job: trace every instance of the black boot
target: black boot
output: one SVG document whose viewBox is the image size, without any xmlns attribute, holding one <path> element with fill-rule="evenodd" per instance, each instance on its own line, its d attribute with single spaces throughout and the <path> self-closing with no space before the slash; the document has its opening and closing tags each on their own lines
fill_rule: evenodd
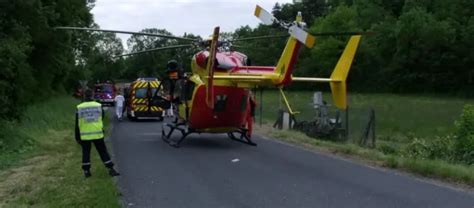
<svg viewBox="0 0 474 208">
<path fill-rule="evenodd" d="M 85 178 L 87 178 L 91 177 L 91 173 L 90 170 L 84 170 L 84 174 Z"/>
<path fill-rule="evenodd" d="M 109 175 L 113 177 L 115 176 L 119 176 L 121 174 L 119 173 L 113 168 L 109 168 Z"/>
</svg>

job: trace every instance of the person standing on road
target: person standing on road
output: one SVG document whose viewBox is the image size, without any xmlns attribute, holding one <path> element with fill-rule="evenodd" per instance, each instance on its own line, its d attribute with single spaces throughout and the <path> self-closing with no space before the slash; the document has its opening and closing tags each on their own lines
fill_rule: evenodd
<svg viewBox="0 0 474 208">
<path fill-rule="evenodd" d="M 252 134 L 253 130 L 253 124 L 255 116 L 255 109 L 257 105 L 255 97 L 251 90 L 249 90 L 249 95 L 248 99 L 249 107 L 247 111 L 246 122 L 247 131 L 249 138 Z"/>
<path fill-rule="evenodd" d="M 116 115 L 119 121 L 123 120 L 122 119 L 124 109 L 124 105 L 125 99 L 121 92 L 115 98 L 115 107 Z"/>
<path fill-rule="evenodd" d="M 80 103 L 77 107 L 75 125 L 75 138 L 82 148 L 82 168 L 84 172 L 84 176 L 87 178 L 91 176 L 90 167 L 91 167 L 90 158 L 90 151 L 93 143 L 99 154 L 101 159 L 108 171 L 110 176 L 116 176 L 120 175 L 114 168 L 114 164 L 109 155 L 104 140 L 103 119 L 105 114 L 100 103 L 93 101 L 92 91 L 88 90 L 85 93 L 85 102 Z"/>
<path fill-rule="evenodd" d="M 180 76 L 180 71 L 178 62 L 175 60 L 169 60 L 167 64 L 167 69 L 166 71 L 167 75 L 166 80 L 169 84 L 169 95 L 165 97 L 167 97 L 171 103 L 170 108 L 163 111 L 163 117 L 173 117 L 174 114 L 173 109 L 173 104 L 176 100 L 179 95 L 175 92 L 179 89 L 176 88 L 177 81 L 179 80 Z"/>
</svg>

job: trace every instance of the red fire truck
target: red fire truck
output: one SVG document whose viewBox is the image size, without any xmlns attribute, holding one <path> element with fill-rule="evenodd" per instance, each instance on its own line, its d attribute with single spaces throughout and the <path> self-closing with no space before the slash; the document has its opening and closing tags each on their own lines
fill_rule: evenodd
<svg viewBox="0 0 474 208">
<path fill-rule="evenodd" d="M 102 103 L 103 104 L 108 104 L 113 106 L 114 105 L 114 101 L 117 91 L 116 87 L 115 87 L 114 83 L 113 83 L 109 81 L 102 83 L 98 83 L 94 85 L 94 99 L 98 102 Z"/>
</svg>

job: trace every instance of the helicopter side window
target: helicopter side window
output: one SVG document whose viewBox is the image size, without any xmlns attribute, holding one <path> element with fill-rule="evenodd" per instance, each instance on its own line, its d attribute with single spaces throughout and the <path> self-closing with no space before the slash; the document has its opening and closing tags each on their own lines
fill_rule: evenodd
<svg viewBox="0 0 474 208">
<path fill-rule="evenodd" d="M 251 59 L 247 57 L 245 60 L 245 61 L 244 65 L 247 66 L 251 66 L 252 64 L 252 63 Z"/>
<path fill-rule="evenodd" d="M 217 112 L 221 112 L 225 110 L 227 101 L 227 95 L 223 94 L 219 94 L 221 95 L 216 95 L 215 103 L 214 107 L 214 111 Z"/>
<path fill-rule="evenodd" d="M 216 65 L 218 70 L 224 70 L 226 71 L 231 69 L 236 66 L 235 65 L 235 64 L 227 62 L 228 61 L 217 61 L 216 59 Z"/>
</svg>

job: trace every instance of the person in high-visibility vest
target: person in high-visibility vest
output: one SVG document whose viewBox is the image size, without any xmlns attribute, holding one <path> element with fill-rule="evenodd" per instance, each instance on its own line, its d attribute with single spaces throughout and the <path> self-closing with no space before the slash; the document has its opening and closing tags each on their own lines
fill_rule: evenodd
<svg viewBox="0 0 474 208">
<path fill-rule="evenodd" d="M 91 167 L 90 158 L 90 154 L 92 143 L 94 145 L 99 154 L 101 159 L 105 166 L 108 170 L 110 176 L 116 176 L 120 175 L 114 168 L 114 164 L 111 159 L 108 153 L 104 140 L 103 120 L 104 116 L 104 111 L 101 104 L 97 102 L 93 101 L 92 91 L 87 90 L 85 94 L 85 101 L 81 103 L 77 106 L 76 113 L 75 138 L 77 142 L 81 145 L 82 149 L 82 168 L 84 172 L 84 176 L 87 178 L 91 176 L 90 167 Z"/>
</svg>

